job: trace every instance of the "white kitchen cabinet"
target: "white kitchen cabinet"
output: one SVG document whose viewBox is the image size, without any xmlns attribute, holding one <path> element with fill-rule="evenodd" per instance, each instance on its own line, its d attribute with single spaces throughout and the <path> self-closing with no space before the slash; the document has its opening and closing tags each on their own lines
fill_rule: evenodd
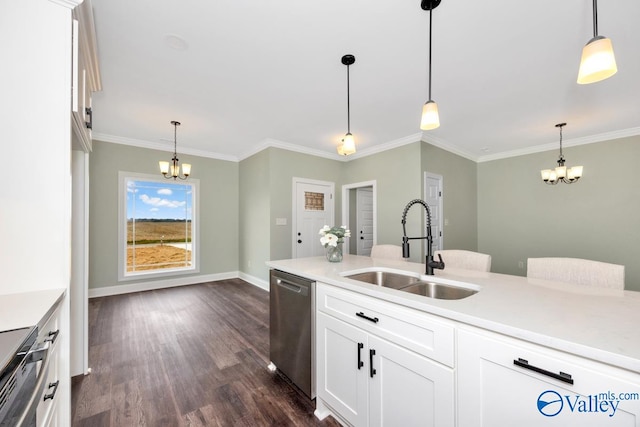
<svg viewBox="0 0 640 427">
<path fill-rule="evenodd" d="M 60 425 L 59 414 L 60 400 L 59 388 L 62 386 L 60 381 L 62 360 L 59 343 L 62 340 L 61 331 L 60 307 L 58 306 L 48 319 L 43 319 L 42 325 L 39 325 L 39 335 L 49 342 L 48 359 L 48 372 L 44 387 L 37 410 L 37 415 L 38 425 L 49 427 Z M 44 345 L 43 341 L 40 345 Z"/>
<path fill-rule="evenodd" d="M 72 10 L 82 0 L 22 0 L 2 3 L 0 38 L 5 42 L 0 45 L 4 66 L 0 68 L 0 115 L 3 119 L 3 153 L 9 161 L 5 162 L 3 170 L 5 176 L 10 177 L 10 184 L 0 187 L 0 203 L 2 207 L 0 234 L 6 242 L 11 242 L 11 250 L 5 250 L 0 257 L 0 269 L 3 275 L 0 291 L 2 295 L 59 289 L 68 289 L 70 281 L 71 247 L 71 134 L 70 113 L 72 86 Z M 56 399 L 59 406 L 56 410 L 60 426 L 71 426 L 70 414 L 69 340 L 66 335 L 58 344 L 60 355 L 60 384 Z M 60 330 L 68 334 L 70 326 L 68 294 L 61 303 Z M 29 311 L 32 301 L 19 305 L 19 311 Z M 3 315 L 8 311 L 8 306 L 1 306 Z"/>
<path fill-rule="evenodd" d="M 544 347 L 475 328 L 459 327 L 458 334 L 457 386 L 458 390 L 458 419 L 460 427 L 510 425 L 523 427 L 532 426 L 640 426 L 640 374 L 628 371 Z"/>
<path fill-rule="evenodd" d="M 316 364 L 318 371 L 316 381 L 317 386 L 316 397 L 318 405 L 322 401 L 329 405 L 333 411 L 338 413 L 341 418 L 352 425 L 366 425 L 368 421 L 368 364 L 364 360 L 367 356 L 366 346 L 368 334 L 362 330 L 322 313 L 318 313 L 316 319 L 317 360 Z"/>
<path fill-rule="evenodd" d="M 316 346 L 317 352 L 317 400 L 318 414 L 330 412 L 349 424 L 356 426 L 454 426 L 454 374 L 451 368 L 428 358 L 423 353 L 435 354 L 440 358 L 449 361 L 448 353 L 453 354 L 453 331 L 452 326 L 424 315 L 416 317 L 413 310 L 380 301 L 358 294 L 318 283 L 317 288 Z M 450 349 L 446 349 L 433 343 L 450 343 Z M 411 328 L 403 323 L 414 319 L 416 324 Z"/>
<path fill-rule="evenodd" d="M 91 102 L 92 93 L 101 90 L 101 82 L 97 58 L 97 44 L 95 36 L 95 30 L 91 0 L 85 0 L 73 10 L 73 56 L 72 79 L 72 124 L 74 132 L 74 149 L 88 152 L 92 151 L 92 136 L 93 112 Z"/>
</svg>

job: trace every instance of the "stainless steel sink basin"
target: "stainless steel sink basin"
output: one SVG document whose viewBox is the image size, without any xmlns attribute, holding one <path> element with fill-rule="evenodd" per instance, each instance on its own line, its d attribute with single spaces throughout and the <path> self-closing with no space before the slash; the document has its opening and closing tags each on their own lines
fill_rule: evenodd
<svg viewBox="0 0 640 427">
<path fill-rule="evenodd" d="M 431 298 L 437 299 L 456 300 L 468 297 L 478 292 L 474 289 L 458 286 L 449 285 L 427 281 L 420 280 L 418 276 L 382 271 L 367 271 L 343 276 L 350 279 L 361 281 L 379 286 L 396 289 L 405 292 L 425 296 Z"/>
<path fill-rule="evenodd" d="M 400 288 L 401 291 L 426 296 L 432 298 L 438 299 L 455 300 L 462 299 L 475 294 L 476 290 L 455 286 L 451 286 L 430 282 L 425 282 L 422 281 Z"/>
<path fill-rule="evenodd" d="M 365 272 L 344 276 L 351 279 L 369 283 L 380 286 L 397 289 L 415 283 L 419 280 L 418 277 L 382 271 L 373 271 L 369 272 Z"/>
</svg>

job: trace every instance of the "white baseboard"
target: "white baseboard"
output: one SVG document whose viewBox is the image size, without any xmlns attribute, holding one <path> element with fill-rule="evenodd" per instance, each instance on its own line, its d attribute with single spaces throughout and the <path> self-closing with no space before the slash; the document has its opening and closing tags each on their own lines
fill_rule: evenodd
<svg viewBox="0 0 640 427">
<path fill-rule="evenodd" d="M 247 282 L 264 290 L 269 291 L 269 282 L 242 272 L 239 272 L 239 278 Z"/>
<path fill-rule="evenodd" d="M 89 288 L 89 298 L 93 298 L 144 291 L 180 286 L 190 285 L 207 282 L 231 279 L 240 277 L 240 272 L 234 271 L 230 272 L 183 277 L 162 280 L 134 283 L 123 285 L 110 286 L 94 288 Z M 260 287 L 263 287 L 248 280 L 243 278 L 250 283 Z"/>
</svg>

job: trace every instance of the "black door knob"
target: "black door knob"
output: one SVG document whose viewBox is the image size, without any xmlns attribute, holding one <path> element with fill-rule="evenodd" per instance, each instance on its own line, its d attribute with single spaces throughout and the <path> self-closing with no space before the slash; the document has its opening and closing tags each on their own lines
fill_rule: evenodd
<svg viewBox="0 0 640 427">
<path fill-rule="evenodd" d="M 302 240 L 298 239 L 297 242 L 297 243 L 301 244 L 299 243 L 302 243 Z"/>
<path fill-rule="evenodd" d="M 365 237 L 361 236 L 361 240 L 364 240 L 364 238 Z"/>
</svg>

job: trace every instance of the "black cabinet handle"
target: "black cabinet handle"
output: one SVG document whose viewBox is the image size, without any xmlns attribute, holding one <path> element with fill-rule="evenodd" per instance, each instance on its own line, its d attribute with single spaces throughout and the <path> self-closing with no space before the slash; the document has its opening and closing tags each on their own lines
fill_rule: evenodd
<svg viewBox="0 0 640 427">
<path fill-rule="evenodd" d="M 88 129 L 92 129 L 92 109 L 88 107 L 86 107 L 85 110 L 86 115 L 90 116 L 89 117 L 89 121 L 87 122 L 85 122 L 85 124 Z"/>
<path fill-rule="evenodd" d="M 370 357 L 370 377 L 373 378 L 376 373 L 376 369 L 373 368 L 373 357 L 376 353 L 377 352 L 373 349 L 370 349 L 369 353 Z"/>
<path fill-rule="evenodd" d="M 53 400 L 56 394 L 59 384 L 59 380 L 53 383 L 49 383 L 48 387 L 49 389 L 53 388 L 53 389 L 52 393 L 48 394 L 45 394 L 43 400 L 45 401 L 49 399 L 51 399 Z"/>
<path fill-rule="evenodd" d="M 546 370 L 529 364 L 527 360 L 520 358 L 513 361 L 514 365 L 524 368 L 541 374 L 558 380 L 573 385 L 574 381 L 571 375 L 563 372 L 559 372 L 558 374 Z"/>
<path fill-rule="evenodd" d="M 356 316 L 363 318 L 370 321 L 374 323 L 376 323 L 380 320 L 376 317 L 370 317 L 366 316 L 363 312 L 360 312 L 356 313 Z"/>
<path fill-rule="evenodd" d="M 362 350 L 364 346 L 363 343 L 359 343 L 357 344 L 358 350 L 357 349 L 358 357 L 358 363 L 357 365 L 359 371 L 364 364 L 362 360 L 361 359 L 361 350 Z"/>
<path fill-rule="evenodd" d="M 48 341 L 52 343 L 50 344 L 54 344 L 56 340 L 59 333 L 59 329 L 55 331 L 51 331 L 48 333 L 48 337 L 43 341 L 47 342 Z"/>
</svg>

